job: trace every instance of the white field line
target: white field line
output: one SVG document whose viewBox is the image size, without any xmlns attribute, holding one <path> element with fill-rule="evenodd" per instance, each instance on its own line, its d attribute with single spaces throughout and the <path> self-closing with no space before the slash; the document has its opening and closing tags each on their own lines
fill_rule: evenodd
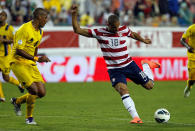
<svg viewBox="0 0 195 131">
<path fill-rule="evenodd" d="M 84 117 L 86 116 L 81 117 L 75 116 L 68 116 L 54 115 L 55 116 L 50 115 L 46 115 L 42 116 L 44 115 L 39 116 L 41 115 L 35 117 L 50 118 L 63 118 L 78 119 L 85 118 L 90 118 L 88 117 Z M 182 123 L 168 122 L 170 124 L 180 125 L 189 126 L 195 126 L 195 123 Z M 126 121 L 130 121 L 131 119 L 126 118 L 122 118 L 110 117 L 112 118 L 107 118 L 107 120 L 111 120 Z M 2 117 L 10 117 L 13 115 L 0 115 L 0 119 Z M 151 123 L 155 123 L 155 121 L 144 121 L 143 119 L 143 122 L 153 124 Z M 92 116 L 89 117 L 93 117 L 93 119 L 99 120 L 103 119 L 106 120 L 103 118 L 99 118 L 101 117 L 97 118 L 98 117 L 95 118 Z"/>
</svg>

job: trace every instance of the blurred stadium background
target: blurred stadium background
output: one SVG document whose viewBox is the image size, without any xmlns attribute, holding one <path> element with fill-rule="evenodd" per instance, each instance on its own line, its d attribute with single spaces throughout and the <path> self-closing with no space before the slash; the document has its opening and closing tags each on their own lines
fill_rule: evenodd
<svg viewBox="0 0 195 131">
<path fill-rule="evenodd" d="M 187 27 L 195 22 L 195 0 L 1 0 L 0 7 L 8 13 L 8 23 L 14 26 L 16 31 L 21 24 L 30 20 L 32 15 L 32 11 L 37 7 L 47 8 L 50 13 L 47 25 L 43 28 L 44 34 L 42 42 L 40 46 L 39 53 L 48 55 L 52 61 L 48 63 L 37 64 L 45 81 L 49 83 L 46 84 L 48 94 L 45 98 L 37 101 L 35 115 L 35 119 L 41 124 L 35 127 L 23 126 L 23 118 L 14 116 L 11 105 L 7 103 L 0 107 L 0 130 L 30 130 L 80 130 L 85 131 L 92 130 L 119 131 L 132 129 L 137 130 L 187 130 L 194 130 L 195 125 L 194 112 L 194 102 L 195 98 L 193 94 L 188 100 L 183 98 L 183 90 L 185 86 L 185 80 L 188 79 L 186 49 L 180 45 L 180 38 Z M 124 108 L 117 93 L 112 89 L 107 72 L 106 65 L 103 59 L 98 43 L 95 39 L 91 39 L 76 35 L 72 30 L 70 8 L 73 3 L 78 4 L 80 13 L 78 18 L 82 27 L 93 28 L 106 25 L 106 20 L 112 12 L 120 17 L 121 24 L 125 24 L 129 26 L 131 30 L 138 32 L 141 36 L 151 38 L 153 43 L 149 46 L 134 40 L 128 38 L 129 53 L 140 66 L 140 59 L 150 59 L 161 63 L 161 68 L 153 70 L 156 82 L 155 87 L 150 93 L 130 82 L 129 84 L 131 95 L 135 102 L 137 109 L 145 123 L 143 126 L 131 125 L 127 124 L 130 119 L 128 113 Z M 154 123 L 153 114 L 156 109 L 162 107 L 167 108 L 171 114 L 170 124 L 160 125 Z M 5 95 L 7 100 L 14 96 L 20 95 L 10 84 L 4 83 L 4 87 Z"/>
<path fill-rule="evenodd" d="M 80 8 L 80 17 L 81 25 L 86 26 L 98 25 L 102 25 L 106 24 L 106 21 L 110 13 L 114 13 L 119 16 L 120 16 L 121 20 L 121 24 L 124 24 L 132 26 L 150 26 L 154 27 L 165 26 L 178 27 L 183 26 L 187 26 L 193 23 L 195 19 L 195 0 L 1 0 L 1 9 L 7 10 L 8 18 L 8 23 L 15 25 L 20 25 L 25 22 L 29 21 L 31 18 L 32 12 L 34 8 L 39 7 L 45 8 L 49 10 L 50 14 L 50 20 L 47 26 L 51 27 L 52 26 L 71 26 L 71 19 L 70 8 L 73 3 L 79 4 Z"/>
</svg>

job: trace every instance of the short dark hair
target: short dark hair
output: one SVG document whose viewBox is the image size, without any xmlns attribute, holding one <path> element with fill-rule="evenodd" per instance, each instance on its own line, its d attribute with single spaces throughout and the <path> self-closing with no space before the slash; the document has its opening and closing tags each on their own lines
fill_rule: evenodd
<svg viewBox="0 0 195 131">
<path fill-rule="evenodd" d="M 108 23 L 109 25 L 119 21 L 119 17 L 116 15 L 110 15 L 108 18 Z"/>
<path fill-rule="evenodd" d="M 46 9 L 40 8 L 36 8 L 33 12 L 33 19 L 37 19 L 38 17 L 39 16 L 44 14 L 48 14 L 48 11 Z"/>
<path fill-rule="evenodd" d="M 3 11 L 0 11 L 0 13 L 4 13 L 7 18 L 7 12 L 6 14 L 5 10 L 1 10 Z"/>
</svg>

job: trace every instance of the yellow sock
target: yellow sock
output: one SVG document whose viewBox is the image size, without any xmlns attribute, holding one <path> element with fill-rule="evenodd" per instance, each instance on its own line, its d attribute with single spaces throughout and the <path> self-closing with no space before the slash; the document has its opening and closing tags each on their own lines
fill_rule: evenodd
<svg viewBox="0 0 195 131">
<path fill-rule="evenodd" d="M 12 77 L 9 77 L 9 83 L 13 84 L 14 85 L 19 86 L 19 81 Z"/>
<path fill-rule="evenodd" d="M 2 88 L 2 84 L 0 80 L 0 98 L 4 98 L 4 94 Z"/>
<path fill-rule="evenodd" d="M 37 97 L 38 96 L 34 95 L 29 94 L 26 100 L 27 105 L 26 108 L 26 118 L 32 117 L 33 112 L 35 103 Z"/>
<path fill-rule="evenodd" d="M 16 104 L 21 104 L 25 103 L 28 96 L 29 95 L 31 94 L 28 93 L 24 94 L 24 95 L 17 98 L 16 100 Z"/>
</svg>

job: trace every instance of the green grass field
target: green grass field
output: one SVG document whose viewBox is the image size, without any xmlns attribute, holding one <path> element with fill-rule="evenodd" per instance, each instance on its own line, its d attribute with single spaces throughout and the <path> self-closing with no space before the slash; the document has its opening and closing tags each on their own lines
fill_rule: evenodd
<svg viewBox="0 0 195 131">
<path fill-rule="evenodd" d="M 22 106 L 23 116 L 15 116 L 12 106 L 9 101 L 11 97 L 17 96 L 21 95 L 15 87 L 9 84 L 3 84 L 4 93 L 7 101 L 4 103 L 0 103 L 0 131 L 12 131 L 35 130 L 40 131 L 44 130 L 51 131 L 158 131 L 175 131 L 173 130 L 182 131 L 195 131 L 195 91 L 192 90 L 191 96 L 188 98 L 183 98 L 183 90 L 185 86 L 185 81 L 176 81 L 172 82 L 156 82 L 154 89 L 149 91 L 132 83 L 128 83 L 130 93 L 136 105 L 137 110 L 144 123 L 140 125 L 127 123 L 132 119 L 124 107 L 118 94 L 111 86 L 109 82 L 76 83 L 46 83 L 47 90 L 47 94 L 44 98 L 37 100 L 35 107 L 34 117 L 38 125 L 26 125 L 24 116 L 25 112 L 25 104 Z M 168 109 L 171 114 L 171 118 L 167 124 L 159 124 L 154 121 L 153 115 L 155 110 L 162 107 Z"/>
</svg>

